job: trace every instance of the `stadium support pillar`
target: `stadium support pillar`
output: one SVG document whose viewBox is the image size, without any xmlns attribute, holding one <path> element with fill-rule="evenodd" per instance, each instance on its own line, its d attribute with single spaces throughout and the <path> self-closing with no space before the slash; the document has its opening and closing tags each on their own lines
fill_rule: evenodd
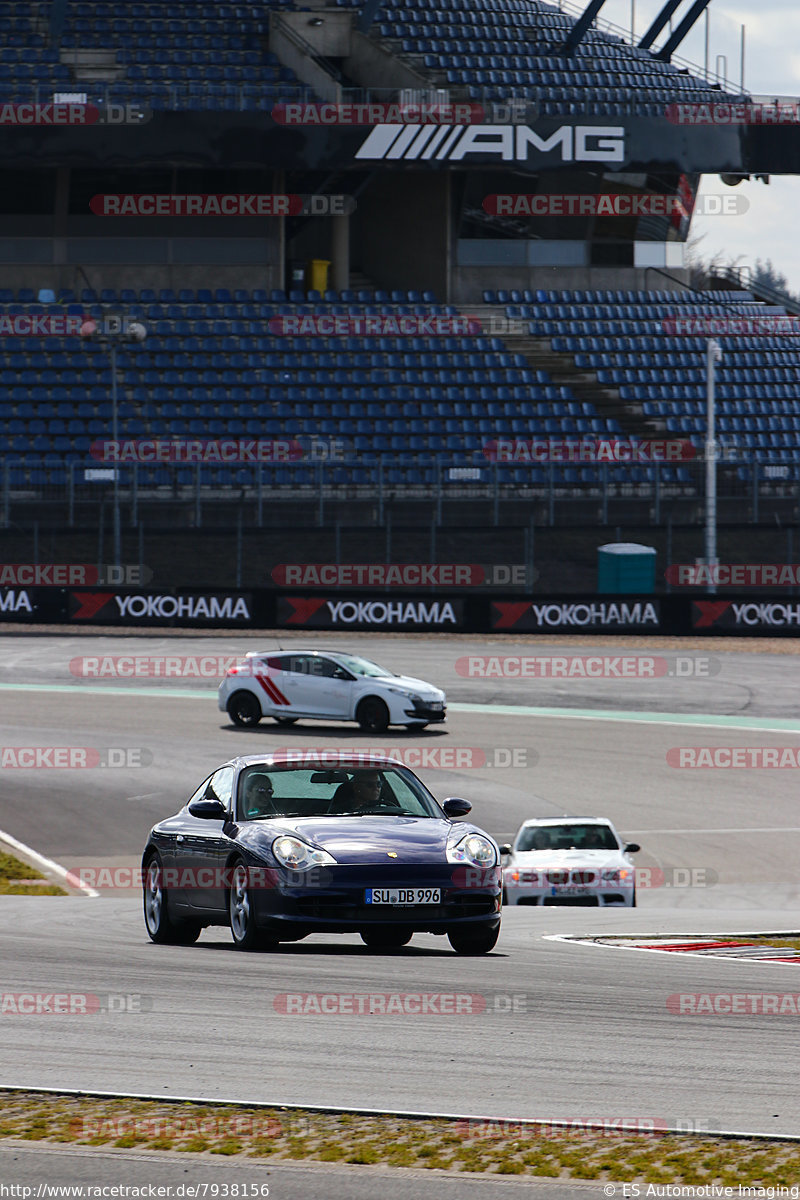
<svg viewBox="0 0 800 1200">
<path fill-rule="evenodd" d="M 334 215 L 332 219 L 331 250 L 332 276 L 330 285 L 334 290 L 341 291 L 349 288 L 349 215 Z"/>
<path fill-rule="evenodd" d="M 672 55 L 707 7 L 711 0 L 694 0 L 696 1 L 662 48 L 655 56 L 659 60 L 669 62 Z"/>
<path fill-rule="evenodd" d="M 590 0 L 585 11 L 578 20 L 564 43 L 563 52 L 570 55 L 581 41 L 593 21 L 604 4 L 606 0 Z"/>
<path fill-rule="evenodd" d="M 706 361 L 707 395 L 707 427 L 705 449 L 706 470 L 705 491 L 705 564 L 712 573 L 717 564 L 716 550 L 717 534 L 717 451 L 715 421 L 715 377 L 716 367 L 722 357 L 722 349 L 718 342 L 710 338 L 707 344 Z M 716 594 L 716 586 L 713 582 L 708 585 L 708 594 Z"/>
<path fill-rule="evenodd" d="M 357 26 L 360 32 L 367 33 L 370 27 L 375 19 L 382 4 L 382 0 L 367 0 L 359 17 Z"/>
<path fill-rule="evenodd" d="M 638 48 L 643 49 L 648 49 L 653 43 L 661 31 L 666 25 L 670 18 L 680 5 L 683 0 L 668 0 L 653 21 L 651 25 L 641 40 L 638 44 Z"/>
<path fill-rule="evenodd" d="M 281 215 L 278 219 L 277 278 L 272 286 L 281 290 L 286 290 L 287 265 L 286 260 L 286 217 Z M 281 170 L 276 170 L 274 180 L 274 189 L 277 194 L 283 194 L 285 190 L 285 172 Z"/>
<path fill-rule="evenodd" d="M 50 44 L 57 45 L 60 41 L 64 26 L 66 17 L 67 5 L 67 0 L 52 0 L 50 7 L 48 35 Z"/>
</svg>

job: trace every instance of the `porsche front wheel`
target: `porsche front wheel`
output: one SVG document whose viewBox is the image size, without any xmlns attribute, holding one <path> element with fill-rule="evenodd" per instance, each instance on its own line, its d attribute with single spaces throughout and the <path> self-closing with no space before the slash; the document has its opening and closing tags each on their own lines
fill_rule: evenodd
<svg viewBox="0 0 800 1200">
<path fill-rule="evenodd" d="M 229 896 L 229 919 L 233 941 L 237 949 L 249 951 L 269 948 L 273 943 L 265 933 L 257 927 L 247 867 L 240 861 L 233 866 Z"/>
</svg>

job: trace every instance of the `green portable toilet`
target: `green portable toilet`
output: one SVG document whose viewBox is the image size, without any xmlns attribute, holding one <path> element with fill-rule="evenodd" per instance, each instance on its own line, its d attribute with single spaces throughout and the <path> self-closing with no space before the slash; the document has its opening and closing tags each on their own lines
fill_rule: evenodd
<svg viewBox="0 0 800 1200">
<path fill-rule="evenodd" d="M 654 593 L 655 584 L 656 548 L 639 544 L 622 542 L 606 544 L 598 548 L 598 593 L 634 594 Z"/>
</svg>

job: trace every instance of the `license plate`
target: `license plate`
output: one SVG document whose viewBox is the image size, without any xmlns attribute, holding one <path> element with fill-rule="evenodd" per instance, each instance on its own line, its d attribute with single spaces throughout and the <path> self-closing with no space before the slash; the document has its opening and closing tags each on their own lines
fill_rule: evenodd
<svg viewBox="0 0 800 1200">
<path fill-rule="evenodd" d="M 440 888 L 426 888 L 384 889 L 372 888 L 365 890 L 365 903 L 375 905 L 403 906 L 440 903 Z"/>
<path fill-rule="evenodd" d="M 441 711 L 443 707 L 443 702 L 429 702 L 428 707 L 433 711 Z"/>
<path fill-rule="evenodd" d="M 587 895 L 591 893 L 589 887 L 571 886 L 553 886 L 551 889 L 551 895 Z"/>
</svg>

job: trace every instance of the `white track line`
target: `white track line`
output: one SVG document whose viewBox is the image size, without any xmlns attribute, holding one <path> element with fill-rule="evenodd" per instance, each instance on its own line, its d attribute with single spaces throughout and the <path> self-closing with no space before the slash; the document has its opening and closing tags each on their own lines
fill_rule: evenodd
<svg viewBox="0 0 800 1200">
<path fill-rule="evenodd" d="M 577 1126 L 583 1130 L 603 1132 L 609 1129 L 609 1122 L 600 1119 L 577 1122 L 562 1118 L 523 1118 L 507 1116 L 487 1116 L 450 1112 L 382 1109 L 351 1106 L 343 1107 L 275 1101 L 232 1099 L 186 1095 L 169 1095 L 122 1091 L 105 1091 L 59 1087 L 1 1083 L 0 1092 L 24 1092 L 42 1095 L 67 1095 L 82 1098 L 122 1098 L 150 1101 L 161 1104 L 178 1104 L 187 1103 L 242 1108 L 271 1109 L 307 1112 L 318 1114 L 341 1114 L 427 1120 L 474 1121 L 489 1124 L 510 1125 L 517 1129 L 528 1126 L 533 1130 L 542 1126 L 569 1129 Z M 800 1142 L 800 1134 L 704 1129 L 687 1129 L 676 1126 L 641 1131 L 644 1136 L 671 1134 L 688 1137 L 711 1137 L 727 1139 L 762 1140 L 777 1142 Z"/>
<path fill-rule="evenodd" d="M 69 885 L 70 887 L 79 887 L 88 898 L 98 898 L 100 893 L 75 876 L 60 864 L 42 855 L 4 831 L 0 830 L 0 840 L 5 842 L 22 854 L 32 859 L 46 870 L 55 874 Z"/>
</svg>

